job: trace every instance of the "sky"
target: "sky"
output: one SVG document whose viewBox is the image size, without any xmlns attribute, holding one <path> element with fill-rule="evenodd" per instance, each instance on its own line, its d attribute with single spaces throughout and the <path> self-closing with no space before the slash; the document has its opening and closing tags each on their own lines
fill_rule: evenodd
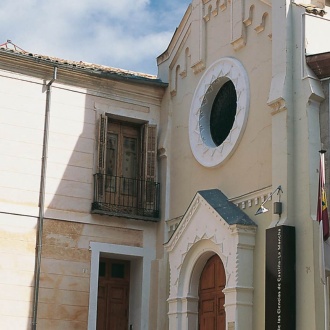
<svg viewBox="0 0 330 330">
<path fill-rule="evenodd" d="M 0 45 L 9 40 L 24 50 L 31 53 L 55 57 L 68 60 L 81 61 L 146 73 L 157 74 L 156 57 L 165 51 L 191 0 L 52 0 L 1 0 L 0 13 Z"/>
</svg>

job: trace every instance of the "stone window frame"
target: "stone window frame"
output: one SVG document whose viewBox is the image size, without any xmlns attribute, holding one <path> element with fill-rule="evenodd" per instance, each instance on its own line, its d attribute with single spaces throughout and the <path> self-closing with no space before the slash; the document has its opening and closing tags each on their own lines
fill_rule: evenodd
<svg viewBox="0 0 330 330">
<path fill-rule="evenodd" d="M 248 75 L 244 67 L 241 62 L 234 58 L 228 57 L 224 57 L 211 64 L 201 78 L 196 88 L 192 101 L 189 118 L 189 139 L 192 152 L 196 160 L 202 165 L 206 167 L 214 167 L 219 165 L 229 158 L 236 149 L 244 133 L 248 117 L 250 102 L 250 91 Z M 227 80 L 231 80 L 235 87 L 237 98 L 237 106 L 235 119 L 232 127 L 227 137 L 221 145 L 217 146 L 212 146 L 208 141 L 213 138 L 207 136 L 205 132 L 209 131 L 208 120 L 215 97 L 222 86 Z"/>
<path fill-rule="evenodd" d="M 147 248 L 127 246 L 122 245 L 96 242 L 90 242 L 91 258 L 90 285 L 89 299 L 88 316 L 88 330 L 96 330 L 97 314 L 97 306 L 99 270 L 99 262 L 101 255 L 107 257 L 116 259 L 129 260 L 135 263 L 135 266 L 131 264 L 131 276 L 130 285 L 136 286 L 134 290 L 137 293 L 135 297 L 130 296 L 130 302 L 129 323 L 137 328 L 149 330 L 150 293 L 151 271 L 151 266 L 152 262 L 155 258 L 155 252 L 152 250 Z"/>
</svg>

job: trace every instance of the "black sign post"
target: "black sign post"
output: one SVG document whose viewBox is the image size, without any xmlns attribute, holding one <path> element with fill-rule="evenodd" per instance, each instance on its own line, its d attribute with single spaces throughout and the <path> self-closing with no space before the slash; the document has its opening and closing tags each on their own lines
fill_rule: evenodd
<svg viewBox="0 0 330 330">
<path fill-rule="evenodd" d="M 295 267 L 295 228 L 290 226 L 283 226 L 272 227 L 266 230 L 266 283 L 265 300 L 266 304 L 265 309 L 265 330 L 296 330 L 296 302 L 295 298 L 296 294 Z"/>
</svg>

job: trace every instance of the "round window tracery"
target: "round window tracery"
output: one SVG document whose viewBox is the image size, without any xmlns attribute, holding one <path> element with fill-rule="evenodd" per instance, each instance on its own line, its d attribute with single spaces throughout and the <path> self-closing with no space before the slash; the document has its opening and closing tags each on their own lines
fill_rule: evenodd
<svg viewBox="0 0 330 330">
<path fill-rule="evenodd" d="M 194 155 L 198 162 L 207 167 L 213 167 L 220 164 L 231 155 L 237 146 L 242 136 L 246 124 L 249 108 L 249 88 L 247 74 L 241 63 L 235 59 L 231 58 L 223 58 L 213 64 L 205 73 L 201 79 L 196 89 L 190 111 L 189 126 L 189 136 L 191 148 Z"/>
</svg>

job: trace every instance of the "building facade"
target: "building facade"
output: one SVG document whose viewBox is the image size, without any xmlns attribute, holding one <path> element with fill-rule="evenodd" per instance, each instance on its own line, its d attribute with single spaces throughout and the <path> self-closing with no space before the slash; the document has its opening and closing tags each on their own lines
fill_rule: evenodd
<svg viewBox="0 0 330 330">
<path fill-rule="evenodd" d="M 215 329 L 228 330 L 287 329 L 287 322 L 300 330 L 324 329 L 329 309 L 329 288 L 321 283 L 319 225 L 316 218 L 319 160 L 319 149 L 329 147 L 329 79 L 330 26 L 328 1 L 257 1 L 193 0 L 165 52 L 157 58 L 158 77 L 98 65 L 69 61 L 27 53 L 4 44 L 0 49 L 0 100 L 1 167 L 0 194 L 1 253 L 0 284 L 1 292 L 0 327 L 12 329 L 151 329 Z M 294 228 L 294 259 L 287 267 L 293 274 L 294 303 L 291 312 L 285 309 L 285 288 L 273 307 L 268 290 L 268 234 L 274 228 Z M 275 310 L 277 329 L 268 314 L 269 306 Z M 330 263 L 325 242 L 326 272 L 330 271 Z M 271 211 L 255 215 L 261 205 Z M 284 278 L 277 270 L 277 280 Z"/>
</svg>

